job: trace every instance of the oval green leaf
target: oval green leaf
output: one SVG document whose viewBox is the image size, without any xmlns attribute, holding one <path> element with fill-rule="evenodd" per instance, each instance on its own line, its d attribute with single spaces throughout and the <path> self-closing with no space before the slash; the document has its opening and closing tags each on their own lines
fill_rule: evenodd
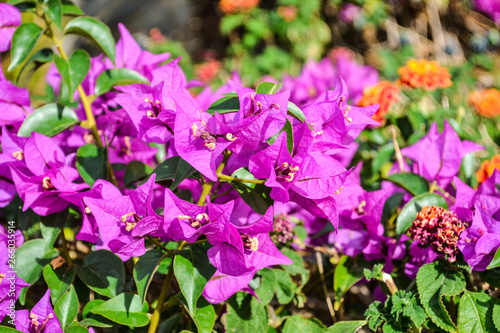
<svg viewBox="0 0 500 333">
<path fill-rule="evenodd" d="M 123 290 L 125 279 L 125 275 L 123 263 L 119 257 L 109 251 L 103 250 L 98 250 L 100 251 L 91 252 L 85 259 L 82 266 L 76 266 L 77 275 L 90 289 L 102 295 L 110 298 L 114 297 Z"/>
<path fill-rule="evenodd" d="M 410 228 L 414 219 L 416 218 L 416 214 L 425 206 L 438 206 L 443 208 L 448 209 L 447 201 L 443 197 L 438 194 L 434 193 L 424 193 L 415 197 L 406 204 L 397 218 L 396 229 L 397 235 L 403 234 L 406 230 Z"/>
<path fill-rule="evenodd" d="M 388 176 L 386 180 L 391 182 L 397 186 L 402 188 L 412 195 L 412 196 L 416 196 L 424 193 L 429 191 L 429 182 L 424 178 L 418 175 L 410 173 L 399 173 Z"/>
<path fill-rule="evenodd" d="M 62 29 L 61 20 L 62 22 L 62 4 L 60 0 L 44 0 L 43 3 L 42 8 L 46 15 L 56 24 L 59 29 Z"/>
<path fill-rule="evenodd" d="M 116 48 L 114 39 L 108 26 L 99 20 L 95 18 L 87 16 L 81 16 L 70 21 L 66 26 L 64 30 L 64 34 L 77 34 L 90 39 L 93 40 L 112 61 L 114 63 L 115 60 Z"/>
<path fill-rule="evenodd" d="M 20 128 L 17 135 L 21 137 L 30 137 L 32 132 L 40 133 L 50 137 L 54 136 L 68 128 L 79 123 L 78 117 L 74 111 L 68 107 L 52 103 L 43 106 L 37 109 L 25 119 Z"/>
<path fill-rule="evenodd" d="M 219 99 L 211 104 L 207 111 L 209 114 L 214 115 L 216 111 L 217 113 L 222 114 L 238 112 L 240 108 L 240 102 L 238 97 L 236 97 L 226 96 Z"/>
<path fill-rule="evenodd" d="M 142 302 L 145 302 L 147 291 L 152 280 L 163 258 L 163 253 L 159 250 L 153 249 L 148 251 L 142 256 L 140 258 L 135 265 L 133 272 L 133 276 L 137 287 L 137 290 Z"/>
<path fill-rule="evenodd" d="M 11 54 L 11 62 L 7 70 L 10 71 L 22 63 L 33 49 L 40 37 L 43 31 L 42 28 L 35 24 L 30 22 L 19 25 L 13 35 L 12 41 Z"/>
<path fill-rule="evenodd" d="M 95 90 L 95 96 L 99 96 L 111 90 L 113 86 L 129 85 L 131 84 L 138 83 L 149 84 L 149 80 L 137 72 L 133 70 L 126 68 L 113 68 L 105 71 L 99 75 L 96 81 Z"/>
<path fill-rule="evenodd" d="M 89 144 L 82 146 L 78 149 L 76 159 L 76 167 L 84 181 L 92 187 L 94 183 L 97 179 L 107 179 L 107 152 L 106 148 L 99 148 L 93 144 Z"/>
<path fill-rule="evenodd" d="M 73 323 L 77 316 L 79 308 L 79 303 L 77 295 L 75 289 L 72 284 L 69 289 L 57 302 L 54 307 L 54 311 L 57 317 L 61 321 L 61 326 L 65 329 Z"/>
<path fill-rule="evenodd" d="M 69 270 L 64 266 L 57 268 L 59 269 L 54 270 L 50 264 L 43 267 L 43 275 L 44 279 L 48 286 L 51 291 L 51 300 L 54 305 L 69 288 L 73 281 L 76 273 L 74 266 L 72 266 Z"/>
<path fill-rule="evenodd" d="M 135 327 L 141 327 L 146 325 L 150 322 L 147 314 L 142 312 L 143 308 L 143 304 L 141 298 L 137 295 L 129 293 L 123 293 L 91 309 L 92 313 L 100 315 L 112 321 L 123 325 Z"/>
</svg>

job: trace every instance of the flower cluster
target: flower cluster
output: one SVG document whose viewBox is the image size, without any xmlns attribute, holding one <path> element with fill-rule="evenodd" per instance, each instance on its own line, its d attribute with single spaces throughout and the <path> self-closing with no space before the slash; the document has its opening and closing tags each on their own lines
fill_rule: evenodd
<svg viewBox="0 0 500 333">
<path fill-rule="evenodd" d="M 460 221 L 455 213 L 437 206 L 424 206 L 417 215 L 409 231 L 413 240 L 419 243 L 420 247 L 426 247 L 431 246 L 436 253 L 444 255 L 447 260 L 451 262 L 456 262 L 456 256 L 459 252 L 458 245 L 458 241 L 461 234 L 467 226 L 467 223 Z"/>
<path fill-rule="evenodd" d="M 220 0 L 218 5 L 220 10 L 224 13 L 227 14 L 233 14 L 239 12 L 249 11 L 259 5 L 259 0 Z"/>
<path fill-rule="evenodd" d="M 363 97 L 359 100 L 358 105 L 363 107 L 371 105 L 378 104 L 379 108 L 372 118 L 373 119 L 378 122 L 383 122 L 388 111 L 391 105 L 399 101 L 399 93 L 400 91 L 398 87 L 392 83 L 388 81 L 382 81 L 371 87 L 364 88 Z"/>
<path fill-rule="evenodd" d="M 495 170 L 496 170 L 500 171 L 500 154 L 499 154 L 492 156 L 491 160 L 486 160 L 482 162 L 479 170 L 477 171 L 476 176 L 478 183 L 482 183 L 483 182 L 488 178 L 492 176 Z"/>
<path fill-rule="evenodd" d="M 446 88 L 452 86 L 451 76 L 446 67 L 442 67 L 437 61 L 430 61 L 423 59 L 419 60 L 410 60 L 405 67 L 399 68 L 398 72 L 400 76 L 399 82 L 403 85 L 413 88 L 423 88 L 427 90 L 434 90 L 438 88 Z"/>
<path fill-rule="evenodd" d="M 492 88 L 491 89 L 481 90 L 472 92 L 469 97 L 469 101 L 476 109 L 478 114 L 485 117 L 493 118 L 500 115 L 500 91 L 496 89 Z"/>
</svg>

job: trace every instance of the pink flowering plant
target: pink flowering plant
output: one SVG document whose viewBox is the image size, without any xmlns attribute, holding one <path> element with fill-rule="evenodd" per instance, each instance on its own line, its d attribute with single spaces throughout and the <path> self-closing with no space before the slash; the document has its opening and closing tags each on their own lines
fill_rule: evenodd
<svg viewBox="0 0 500 333">
<path fill-rule="evenodd" d="M 379 74 L 375 68 L 358 64 L 347 50 L 337 49 L 319 62 L 307 61 L 299 75 L 284 75 L 283 84 L 264 80 L 253 88 L 245 86 L 237 72 L 215 91 L 205 83 L 189 79 L 176 59 L 167 53 L 153 54 L 139 45 L 124 25 L 118 24 L 120 37 L 116 43 L 105 23 L 84 14 L 70 1 L 49 0 L 0 3 L 0 51 L 7 67 L 0 72 L 0 116 L 1 136 L 0 173 L 0 332 L 58 333 L 95 332 L 356 332 L 361 329 L 388 332 L 500 332 L 500 171 L 495 170 L 479 185 L 473 175 L 476 153 L 486 151 L 475 134 L 466 135 L 446 112 L 436 112 L 428 119 L 415 119 L 415 104 L 450 95 L 450 74 L 441 67 L 436 92 L 397 107 L 412 109 L 408 114 L 391 113 L 383 125 L 374 119 L 380 105 L 367 103 L 366 89 L 379 83 Z M 93 58 L 82 48 L 68 54 L 62 46 L 67 36 L 75 34 L 98 46 L 101 53 Z M 43 68 L 44 96 L 37 96 L 18 82 Z M 249 16 L 257 1 L 223 2 L 221 6 L 232 15 Z M 416 85 L 430 78 L 416 75 L 410 65 L 402 70 Z M 293 6 L 283 0 L 282 20 L 294 21 Z M 401 84 L 410 98 L 419 89 Z M 365 302 L 352 301 L 363 293 Z"/>
</svg>

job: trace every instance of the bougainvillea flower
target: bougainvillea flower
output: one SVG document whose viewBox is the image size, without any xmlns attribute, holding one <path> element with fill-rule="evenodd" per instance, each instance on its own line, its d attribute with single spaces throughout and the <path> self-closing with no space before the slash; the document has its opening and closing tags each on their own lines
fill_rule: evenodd
<svg viewBox="0 0 500 333">
<path fill-rule="evenodd" d="M 273 209 L 271 206 L 262 218 L 252 224 L 239 227 L 230 224 L 228 229 L 229 233 L 224 237 L 220 237 L 207 236 L 210 243 L 215 246 L 208 250 L 208 256 L 212 264 L 223 274 L 239 276 L 250 272 L 256 270 L 274 265 L 287 265 L 292 264 L 292 261 L 281 253 L 270 239 L 269 232 L 273 232 Z"/>
<path fill-rule="evenodd" d="M 297 77 L 284 76 L 283 81 L 283 87 L 290 90 L 290 101 L 300 106 L 308 103 L 311 99 L 315 98 L 332 87 L 334 85 L 336 78 L 334 67 L 330 59 L 326 58 L 318 62 L 308 61 L 304 66 L 300 75 Z"/>
<path fill-rule="evenodd" d="M 366 230 L 373 235 L 382 235 L 384 231 L 383 225 L 380 222 L 382 218 L 384 204 L 392 193 L 391 191 L 382 189 L 374 192 L 363 192 L 357 195 L 349 196 L 344 202 L 340 213 L 341 219 L 341 227 L 357 230 Z"/>
<path fill-rule="evenodd" d="M 20 279 L 8 264 L 9 260 L 9 252 L 7 246 L 7 242 L 4 242 L 0 237 L 0 323 L 6 315 L 9 314 L 11 309 L 14 310 L 11 304 L 16 302 L 23 287 L 29 286 L 29 284 Z M 14 294 L 12 289 L 15 289 Z M 16 236 L 17 238 L 17 231 Z"/>
<path fill-rule="evenodd" d="M 174 111 L 168 108 L 164 108 L 162 92 L 164 84 L 165 83 L 161 82 L 152 87 L 145 84 L 135 84 L 124 86 L 116 87 L 116 89 L 122 92 L 114 99 L 118 104 L 124 108 L 132 121 L 142 140 L 149 143 L 153 142 L 161 144 L 165 143 L 173 138 L 173 125 L 175 117 Z"/>
<path fill-rule="evenodd" d="M 27 89 L 19 88 L 3 77 L 3 72 L 0 71 L 0 108 L 2 111 L 0 114 L 0 126 L 9 125 L 19 125 L 26 117 L 26 116 L 32 112 L 30 105 L 29 93 Z M 8 5 L 6 4 L 0 4 L 1 5 Z"/>
<path fill-rule="evenodd" d="M 12 239 L 13 235 L 14 235 L 14 240 L 15 240 L 14 244 L 16 248 L 20 247 L 24 242 L 24 236 L 21 230 L 20 229 L 16 229 L 14 233 L 14 234 L 10 234 L 9 233 L 7 229 L 2 225 L 0 225 L 0 243 L 2 243 L 9 244 L 8 239 Z"/>
<path fill-rule="evenodd" d="M 358 16 L 361 12 L 361 8 L 358 6 L 348 3 L 343 6 L 338 15 L 339 19 L 342 21 L 346 23 L 352 23 Z"/>
<path fill-rule="evenodd" d="M 491 261 L 500 245 L 500 221 L 495 219 L 489 215 L 476 203 L 474 217 L 470 226 L 460 235 L 460 239 L 458 243 L 458 247 L 464 256 L 465 259 L 472 269 L 478 271 L 484 271 Z"/>
<path fill-rule="evenodd" d="M 175 121 L 174 133 L 175 137 L 175 147 L 179 155 L 197 170 L 210 180 L 217 181 L 216 169 L 222 160 L 222 152 L 233 143 L 234 138 L 229 136 L 217 136 L 209 132 L 207 126 L 207 122 L 212 116 L 206 112 L 201 111 L 199 106 L 196 100 L 189 96 L 181 96 L 177 95 L 172 97 L 174 98 L 177 106 L 177 115 Z"/>
<path fill-rule="evenodd" d="M 402 155 L 413 160 L 413 172 L 420 175 L 430 181 L 436 181 L 438 185 L 444 188 L 450 183 L 454 176 L 458 173 L 463 157 L 468 154 L 485 148 L 467 140 L 461 141 L 459 137 L 447 121 L 445 121 L 443 132 L 439 133 L 437 124 L 433 123 L 427 135 L 421 139 L 415 144 L 409 147 L 403 148 L 401 151 Z"/>
<path fill-rule="evenodd" d="M 474 3 L 475 9 L 476 9 L 486 14 L 491 18 L 498 24 L 500 24 L 500 4 L 495 0 L 475 0 Z"/>
<path fill-rule="evenodd" d="M 500 115 L 500 91 L 496 89 L 492 88 L 488 89 L 479 91 L 474 91 L 470 94 L 469 98 L 469 102 L 476 108 L 477 113 L 484 117 L 493 118 Z"/>
<path fill-rule="evenodd" d="M 217 271 L 207 283 L 202 294 L 207 300 L 209 302 L 213 304 L 218 304 L 226 300 L 239 291 L 244 291 L 255 295 L 254 291 L 248 286 L 250 282 L 253 278 L 257 270 L 254 270 L 242 275 L 236 276 L 223 274 Z"/>
<path fill-rule="evenodd" d="M 422 248 L 417 242 L 412 242 L 410 246 L 410 250 L 409 254 L 410 260 L 405 264 L 404 271 L 407 276 L 411 279 L 415 278 L 419 269 L 424 265 L 432 262 L 438 258 L 443 256 L 437 253 L 430 247 L 426 248 Z"/>
<path fill-rule="evenodd" d="M 93 214 L 89 214 L 89 210 L 82 200 L 85 197 L 110 200 L 116 197 L 120 197 L 122 194 L 114 185 L 107 181 L 99 178 L 94 184 L 91 190 L 85 192 L 73 193 L 61 193 L 60 196 L 71 203 L 77 206 L 80 210 L 82 214 L 82 226 L 75 239 L 96 243 L 99 239 L 99 234 L 98 227 Z"/>
<path fill-rule="evenodd" d="M 31 208 L 38 214 L 43 216 L 63 210 L 67 207 L 68 202 L 59 196 L 60 193 L 67 192 L 76 192 L 88 188 L 88 184 L 72 182 L 80 177 L 78 171 L 74 168 L 68 165 L 71 159 L 67 160 L 62 150 L 50 138 L 38 133 L 33 133 L 32 137 L 28 139 L 24 148 L 23 156 L 23 160 L 10 163 L 10 167 L 13 179 L 20 197 L 24 202 L 24 210 Z"/>
<path fill-rule="evenodd" d="M 341 56 L 337 58 L 336 65 L 336 81 L 342 79 L 345 83 L 349 92 L 349 96 L 354 103 L 357 103 L 362 96 L 365 88 L 376 84 L 379 80 L 378 72 L 374 67 L 366 65 L 359 65 L 353 60 L 348 57 L 343 57 Z"/>
<path fill-rule="evenodd" d="M 149 79 L 151 79 L 151 71 L 170 57 L 170 53 L 154 54 L 142 49 L 127 29 L 122 23 L 118 23 L 118 27 L 121 37 L 116 46 L 116 52 L 115 63 L 117 68 L 127 68 L 138 71 Z"/>
<path fill-rule="evenodd" d="M 482 183 L 483 182 L 491 176 L 492 176 L 493 172 L 496 170 L 500 171 L 500 154 L 499 154 L 492 156 L 491 160 L 486 160 L 481 163 L 481 168 L 477 171 L 476 176 L 478 183 Z"/>
<path fill-rule="evenodd" d="M 141 140 L 133 137 L 126 136 L 124 137 L 117 137 L 108 145 L 109 149 L 109 159 L 111 163 L 122 164 L 127 164 L 132 161 L 139 161 L 152 166 L 156 161 L 155 157 L 158 149 L 150 146 Z"/>
<path fill-rule="evenodd" d="M 334 247 L 340 252 L 351 257 L 353 257 L 361 253 L 368 244 L 369 236 L 366 230 L 354 230 L 346 228 L 339 228 L 338 232 L 330 232 L 328 239 L 328 243 L 333 244 Z"/>
<path fill-rule="evenodd" d="M 451 76 L 446 67 L 442 67 L 437 61 L 429 61 L 424 59 L 418 60 L 413 59 L 408 61 L 407 65 L 398 69 L 400 76 L 399 82 L 403 85 L 415 88 L 423 88 L 427 90 L 434 90 L 438 88 L 446 88 L 452 86 Z"/>
<path fill-rule="evenodd" d="M 105 246 L 118 255 L 125 261 L 134 256 L 140 256 L 145 253 L 144 238 L 144 230 L 146 227 L 151 235 L 157 236 L 155 233 L 163 234 L 161 227 L 163 219 L 154 212 L 151 206 L 151 201 L 153 186 L 155 179 L 155 174 L 153 174 L 146 183 L 133 190 L 128 191 L 127 195 L 113 198 L 113 200 L 84 197 L 83 202 L 88 208 L 85 212 L 94 216 L 97 225 L 99 229 L 100 238 Z"/>
<path fill-rule="evenodd" d="M 333 90 L 328 91 L 321 95 L 310 104 L 304 108 L 304 112 L 309 122 L 314 130 L 313 134 L 315 144 L 313 148 L 322 151 L 336 148 L 340 148 L 353 142 L 362 130 L 367 126 L 376 126 L 380 124 L 371 118 L 378 108 L 376 105 L 365 107 L 358 107 L 346 105 L 349 97 L 348 90 L 343 80 L 340 80 Z"/>
<path fill-rule="evenodd" d="M 381 236 L 377 236 L 369 238 L 368 244 L 363 250 L 364 258 L 369 261 L 378 260 L 385 260 L 384 272 L 391 273 L 394 269 L 393 260 L 401 260 L 405 256 L 406 250 L 406 246 L 404 243 L 408 238 L 405 234 L 400 238 L 399 242 L 395 239 L 389 237 Z"/>
<path fill-rule="evenodd" d="M 277 94 L 256 94 L 254 89 L 244 88 L 233 82 L 229 81 L 230 86 L 235 90 L 238 95 L 240 103 L 240 110 L 236 113 L 232 119 L 226 115 L 221 115 L 216 112 L 214 117 L 209 119 L 207 123 L 207 127 L 210 133 L 214 135 L 229 137 L 234 141 L 230 148 L 233 152 L 238 153 L 244 148 L 247 149 L 256 150 L 260 143 L 265 141 L 280 131 L 283 127 L 286 121 L 286 114 L 289 92 L 287 91 Z"/>
<path fill-rule="evenodd" d="M 15 325 L 16 329 L 24 333 L 62 333 L 61 324 L 52 307 L 50 301 L 50 288 L 36 305 L 32 308 L 30 313 L 28 310 L 20 310 L 16 312 Z"/>
<path fill-rule="evenodd" d="M 376 121 L 381 123 L 385 121 L 385 116 L 393 104 L 399 101 L 399 95 L 400 91 L 398 87 L 394 84 L 388 81 L 381 81 L 375 85 L 368 87 L 364 89 L 362 98 L 357 102 L 358 106 L 364 107 L 374 105 L 378 105 L 379 107 L 377 111 L 372 118 Z"/>
<path fill-rule="evenodd" d="M 5 52 L 11 48 L 11 43 L 12 37 L 15 31 L 17 26 L 21 24 L 21 14 L 19 10 L 15 6 L 5 3 L 0 3 L 0 52 Z"/>
<path fill-rule="evenodd" d="M 472 220 L 474 207 L 476 204 L 487 214 L 493 216 L 500 211 L 500 194 L 496 186 L 495 178 L 498 177 L 498 183 L 500 183 L 500 172 L 496 170 L 490 178 L 489 178 L 478 187 L 477 191 L 473 189 L 463 182 L 457 177 L 454 178 L 454 181 L 456 189 L 455 201 L 452 210 L 455 211 L 461 220 L 469 222 Z"/>
</svg>

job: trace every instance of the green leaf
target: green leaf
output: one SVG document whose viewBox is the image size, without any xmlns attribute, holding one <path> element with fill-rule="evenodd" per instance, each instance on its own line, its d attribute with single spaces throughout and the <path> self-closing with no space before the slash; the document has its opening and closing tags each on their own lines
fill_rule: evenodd
<svg viewBox="0 0 500 333">
<path fill-rule="evenodd" d="M 271 82 L 260 82 L 255 90 L 257 94 L 274 94 L 281 88 L 282 84 L 278 84 Z"/>
<path fill-rule="evenodd" d="M 70 103 L 73 99 L 74 93 L 87 74 L 90 68 L 90 60 L 89 56 L 86 51 L 79 49 L 75 51 L 67 61 L 57 55 L 54 56 L 54 61 L 57 68 L 67 88 L 68 96 Z"/>
<path fill-rule="evenodd" d="M 267 311 L 264 306 L 254 296 L 242 292 L 238 292 L 229 299 L 227 303 L 227 312 L 225 315 L 225 324 L 226 332 L 231 333 L 248 333 L 265 332 L 268 326 Z"/>
<path fill-rule="evenodd" d="M 131 69 L 125 68 L 115 68 L 113 69 L 109 69 L 101 73 L 98 77 L 96 81 L 95 88 L 95 96 L 99 96 L 111 90 L 115 86 L 128 85 L 136 83 L 150 84 L 149 80 L 137 72 Z"/>
<path fill-rule="evenodd" d="M 59 269 L 54 270 L 50 264 L 43 267 L 43 275 L 44 279 L 48 286 L 51 291 L 51 300 L 54 305 L 69 288 L 73 281 L 76 273 L 74 266 L 72 266 L 69 270 L 64 266 L 57 268 Z"/>
<path fill-rule="evenodd" d="M 255 291 L 262 303 L 267 305 L 273 298 L 275 293 L 280 304 L 288 304 L 294 298 L 296 286 L 289 274 L 279 269 L 273 269 L 265 268 L 258 272 L 261 277 L 259 287 Z"/>
<path fill-rule="evenodd" d="M 500 304 L 499 304 L 496 302 L 493 307 L 492 318 L 494 324 L 497 331 L 500 331 Z"/>
<path fill-rule="evenodd" d="M 191 175 L 197 171 L 187 162 L 178 156 L 176 156 L 168 159 L 157 165 L 152 172 L 156 174 L 156 182 L 174 179 L 174 181 L 170 188 L 171 190 L 175 190 L 180 183 L 185 179 L 191 176 Z M 143 184 L 146 180 L 142 182 Z"/>
<path fill-rule="evenodd" d="M 498 332 L 498 330 L 495 326 L 493 316 L 494 318 L 494 306 L 500 306 L 500 300 L 494 298 L 487 294 L 483 293 L 470 292 L 465 290 L 464 295 L 461 297 L 460 302 L 458 316 L 458 327 L 460 332 L 472 332 L 476 333 L 489 332 Z"/>
<path fill-rule="evenodd" d="M 368 308 L 365 312 L 364 315 L 368 321 L 368 325 L 371 330 L 373 331 L 377 331 L 377 329 L 385 320 L 386 322 L 384 306 L 381 302 L 377 301 L 376 301 L 372 303 L 371 303 Z"/>
<path fill-rule="evenodd" d="M 403 208 L 397 218 L 396 229 L 397 235 L 401 235 L 408 229 L 411 227 L 412 223 L 416 217 L 416 214 L 421 211 L 424 206 L 438 206 L 443 208 L 448 209 L 448 206 L 445 198 L 438 194 L 434 193 L 424 193 L 417 196 L 410 200 Z"/>
<path fill-rule="evenodd" d="M 134 160 L 127 164 L 125 168 L 125 172 L 124 174 L 123 181 L 126 186 L 130 185 L 137 181 L 142 180 L 148 177 L 153 170 L 150 166 L 147 165 L 140 161 L 136 161 Z"/>
<path fill-rule="evenodd" d="M 92 187 L 97 179 L 106 179 L 108 173 L 107 156 L 107 152 L 106 148 L 99 148 L 93 144 L 87 144 L 82 146 L 77 150 L 76 161 L 76 167 L 83 180 Z"/>
<path fill-rule="evenodd" d="M 108 26 L 102 22 L 95 18 L 87 16 L 80 16 L 70 21 L 66 26 L 64 30 L 64 34 L 77 34 L 87 38 L 89 38 L 95 42 L 111 60 L 114 64 L 116 51 L 115 42 Z"/>
<path fill-rule="evenodd" d="M 221 20 L 220 25 L 220 29 L 221 33 L 225 35 L 229 34 L 229 32 L 240 26 L 244 24 L 244 21 L 245 15 L 244 15 L 240 13 L 236 13 L 238 14 L 230 15 L 225 15 Z"/>
<path fill-rule="evenodd" d="M 143 303 L 141 299 L 138 295 L 129 293 L 123 293 L 93 308 L 92 313 L 100 315 L 112 321 L 123 325 L 135 327 L 140 327 L 145 326 L 149 323 L 149 319 L 146 313 L 143 312 Z"/>
<path fill-rule="evenodd" d="M 496 252 L 493 259 L 490 264 L 489 264 L 487 268 L 488 270 L 493 269 L 499 267 L 500 267 L 500 247 Z"/>
<path fill-rule="evenodd" d="M 85 259 L 82 265 L 75 265 L 78 276 L 88 287 L 97 293 L 110 298 L 114 297 L 123 290 L 125 279 L 125 274 L 122 260 L 110 251 L 103 250 L 99 250 L 90 253 Z"/>
<path fill-rule="evenodd" d="M 72 284 L 69 289 L 57 302 L 54 307 L 54 311 L 57 317 L 61 321 L 61 325 L 65 330 L 76 318 L 78 313 L 79 307 L 79 303 L 77 295 L 75 289 Z"/>
<path fill-rule="evenodd" d="M 174 269 L 174 273 L 179 284 L 180 289 L 186 300 L 187 306 L 190 313 L 193 317 L 195 314 L 197 301 L 203 291 L 206 284 L 214 274 L 216 269 L 210 263 L 206 254 L 207 246 L 198 246 L 182 252 L 180 255 L 175 256 L 173 265 Z"/>
<path fill-rule="evenodd" d="M 289 101 L 288 102 L 288 109 L 287 114 L 300 121 L 304 123 L 305 122 L 309 127 L 312 131 L 312 128 L 310 124 L 308 123 L 304 113 L 303 112 L 298 106 L 293 103 Z"/>
<path fill-rule="evenodd" d="M 245 167 L 241 167 L 233 172 L 231 175 L 233 177 L 243 179 L 252 180 L 256 180 L 252 173 L 249 172 Z M 256 184 L 255 183 L 245 182 L 240 182 L 243 184 L 251 188 L 255 188 Z"/>
<path fill-rule="evenodd" d="M 366 320 L 359 320 L 355 321 L 343 321 L 335 323 L 334 325 L 328 328 L 325 332 L 326 333 L 355 333 L 360 330 L 363 326 L 367 324 Z"/>
<path fill-rule="evenodd" d="M 34 63 L 34 66 L 35 70 L 41 66 L 41 65 L 52 61 L 53 59 L 53 55 L 54 53 L 52 49 L 48 48 L 44 48 L 35 52 L 25 63 L 21 69 L 18 76 L 17 77 L 17 81 L 18 83 L 21 76 L 21 74 L 28 68 L 32 68 L 28 66 L 29 64 Z M 50 88 L 50 85 L 45 86 Z"/>
<path fill-rule="evenodd" d="M 73 322 L 73 324 L 66 329 L 65 328 L 64 333 L 88 333 L 89 331 L 88 329 L 83 326 L 79 325 L 77 322 Z"/>
<path fill-rule="evenodd" d="M 104 327 L 113 327 L 114 323 L 100 315 L 92 313 L 92 309 L 100 305 L 106 301 L 99 299 L 88 302 L 85 306 L 82 311 L 82 315 L 83 319 L 80 323 L 85 326 Z"/>
<path fill-rule="evenodd" d="M 63 210 L 63 211 L 46 216 L 40 217 L 40 230 L 44 239 L 46 243 L 46 248 L 52 248 L 56 240 L 59 236 L 67 219 L 67 210 Z"/>
<path fill-rule="evenodd" d="M 334 309 L 338 310 L 343 300 L 344 294 L 356 283 L 361 280 L 364 276 L 363 270 L 370 267 L 368 265 L 365 261 L 360 260 L 356 260 L 350 257 L 346 256 L 342 256 L 334 271 L 334 284 L 335 298 Z"/>
<path fill-rule="evenodd" d="M 197 327 L 199 333 L 212 333 L 212 330 L 215 323 L 216 317 L 215 311 L 212 305 L 202 296 L 198 300 L 196 306 L 196 315 L 190 314 Z M 175 296 L 181 303 L 185 309 L 189 311 L 186 300 L 181 293 Z"/>
<path fill-rule="evenodd" d="M 293 154 L 294 146 L 293 128 L 291 123 L 288 118 L 287 118 L 284 126 L 283 129 L 287 134 L 287 148 L 290 154 Z"/>
<path fill-rule="evenodd" d="M 372 170 L 373 174 L 376 174 L 381 170 L 385 163 L 389 162 L 394 155 L 394 146 L 391 142 L 379 148 L 377 153 L 373 160 L 372 161 Z"/>
<path fill-rule="evenodd" d="M 258 274 L 260 275 L 260 283 L 259 287 L 255 289 L 255 292 L 259 298 L 262 304 L 266 305 L 270 303 L 274 297 L 275 293 L 276 279 L 276 275 L 274 274 L 274 270 L 267 268 L 259 270 Z"/>
<path fill-rule="evenodd" d="M 293 264 L 289 265 L 282 265 L 281 267 L 292 276 L 296 275 L 300 275 L 302 287 L 309 281 L 309 274 L 310 276 L 309 270 L 305 268 L 303 259 L 298 253 L 287 247 L 281 248 L 282 253 L 293 261 Z"/>
<path fill-rule="evenodd" d="M 464 276 L 460 271 L 448 270 L 443 266 L 441 262 L 437 261 L 432 263 L 422 266 L 418 272 L 416 277 L 417 287 L 423 307 L 434 323 L 442 329 L 448 332 L 457 332 L 457 328 L 450 318 L 442 299 L 443 296 L 452 296 L 457 295 L 465 289 L 466 283 Z"/>
<path fill-rule="evenodd" d="M 163 252 L 159 250 L 153 249 L 148 251 L 142 256 L 139 259 L 135 265 L 133 272 L 133 276 L 136 284 L 138 293 L 141 298 L 142 302 L 145 302 L 147 294 L 147 291 L 155 273 L 157 270 L 163 258 Z"/>
<path fill-rule="evenodd" d="M 396 174 L 392 174 L 385 179 L 402 188 L 412 195 L 412 196 L 416 196 L 429 191 L 429 185 L 428 181 L 424 178 L 415 174 L 409 173 L 400 173 Z"/>
<path fill-rule="evenodd" d="M 77 16 L 82 15 L 84 14 L 82 10 L 76 5 L 69 0 L 62 0 L 62 11 L 63 15 L 68 15 Z"/>
<path fill-rule="evenodd" d="M 54 22 L 59 29 L 62 29 L 61 21 L 62 19 L 62 5 L 60 0 L 44 0 L 43 3 L 42 8 L 45 13 L 50 19 L 53 23 Z"/>
<path fill-rule="evenodd" d="M 240 108 L 240 102 L 238 97 L 234 97 L 226 96 L 228 97 L 223 97 L 212 103 L 208 109 L 207 110 L 208 114 L 214 115 L 216 111 L 217 113 L 222 114 L 238 112 Z"/>
<path fill-rule="evenodd" d="M 305 333 L 322 333 L 326 330 L 324 326 L 318 319 L 306 319 L 299 315 L 295 315 L 290 317 L 286 320 L 282 333 L 294 333 L 298 332 Z"/>
<path fill-rule="evenodd" d="M 10 327 L 2 326 L 0 326 L 0 332 L 5 333 L 13 333 L 15 332 L 22 333 L 22 332 Z"/>
<path fill-rule="evenodd" d="M 74 111 L 67 107 L 53 103 L 38 108 L 25 119 L 20 128 L 17 135 L 23 137 L 30 137 L 33 131 L 39 133 L 52 137 L 70 127 L 79 123 L 78 117 Z"/>
<path fill-rule="evenodd" d="M 11 58 L 11 62 L 8 68 L 9 72 L 22 63 L 33 49 L 40 37 L 43 31 L 42 28 L 35 24 L 36 23 L 24 23 L 18 26 L 12 37 Z"/>
<path fill-rule="evenodd" d="M 43 270 L 44 266 L 48 264 L 55 257 L 59 254 L 59 251 L 47 245 L 46 241 L 44 239 L 38 238 L 26 242 L 19 247 L 16 252 L 16 258 L 15 265 L 17 269 L 17 275 L 27 283 L 34 284 L 39 278 Z"/>
</svg>

